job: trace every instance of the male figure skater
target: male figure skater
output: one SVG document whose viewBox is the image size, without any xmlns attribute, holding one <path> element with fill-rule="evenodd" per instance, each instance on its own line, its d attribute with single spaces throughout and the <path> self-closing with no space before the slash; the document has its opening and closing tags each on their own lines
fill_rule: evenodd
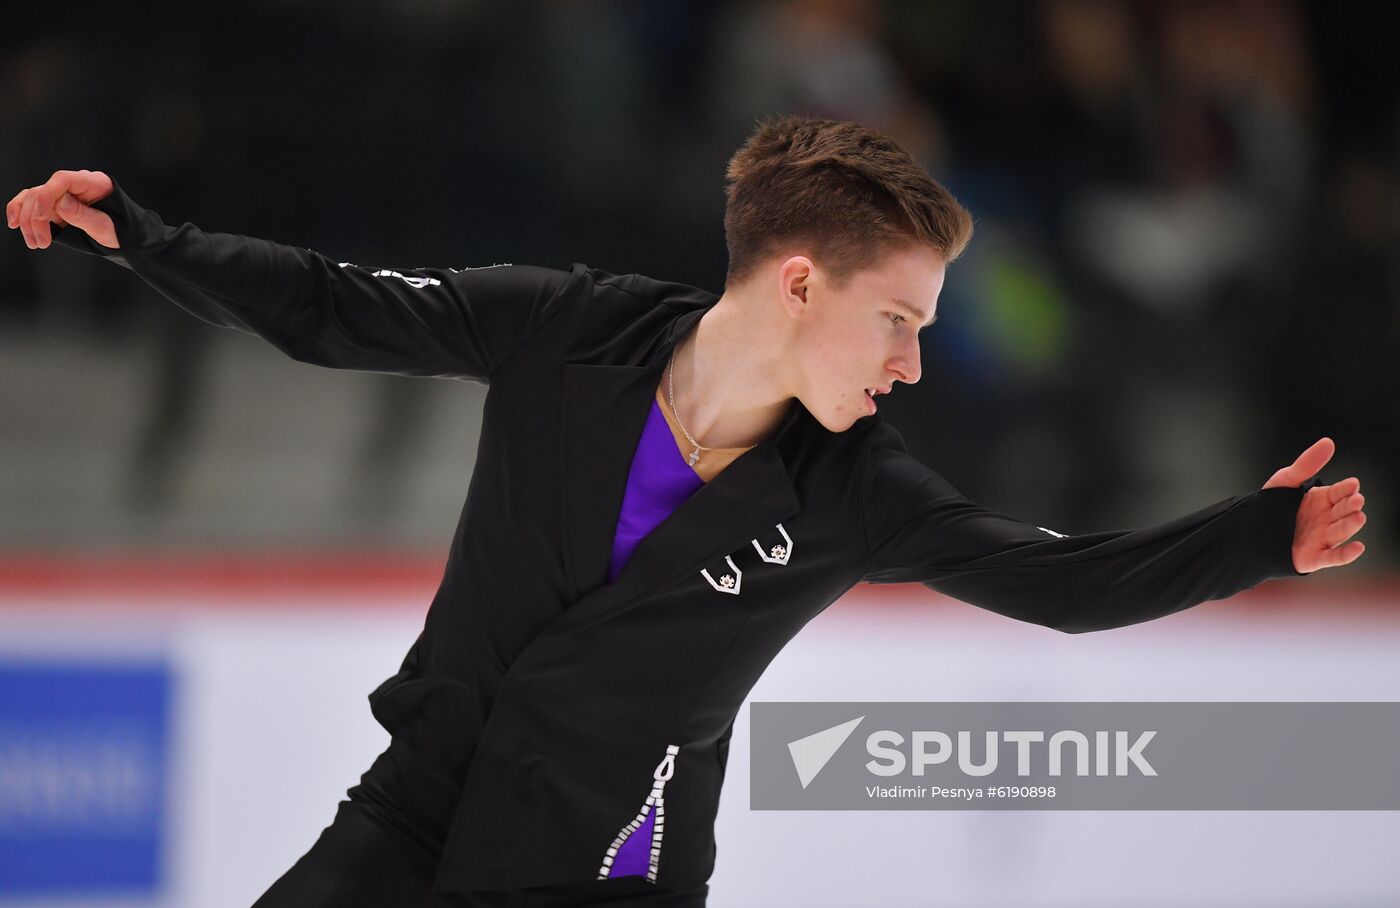
<svg viewBox="0 0 1400 908">
<path fill-rule="evenodd" d="M 978 507 L 908 453 L 898 433 L 878 417 L 876 397 L 920 378 L 919 330 L 933 322 L 945 270 L 971 238 L 970 215 L 889 138 L 856 124 L 787 117 L 762 124 L 729 163 L 725 226 L 730 258 L 724 294 L 585 266 L 371 269 L 265 240 L 167 225 L 99 171 L 62 171 L 11 199 L 6 216 L 32 249 L 58 244 L 122 264 L 197 317 L 260 335 L 299 361 L 333 367 L 474 380 L 488 384 L 479 454 L 439 590 L 400 671 L 370 694 L 371 708 L 392 739 L 315 844 L 258 902 L 258 906 L 578 904 L 703 905 L 715 856 L 713 826 L 734 717 L 766 665 L 801 627 L 858 582 L 916 582 L 1017 619 L 1076 633 L 1142 622 L 1278 578 L 1349 563 L 1361 555 L 1362 498 L 1356 478 L 1322 486 L 1313 478 L 1334 452 L 1322 438 L 1257 489 L 1146 530 L 1064 534 Z"/>
</svg>

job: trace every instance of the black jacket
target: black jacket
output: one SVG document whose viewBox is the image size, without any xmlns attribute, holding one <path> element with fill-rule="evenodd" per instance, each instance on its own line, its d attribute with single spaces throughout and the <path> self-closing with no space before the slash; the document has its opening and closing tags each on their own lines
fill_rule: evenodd
<svg viewBox="0 0 1400 908">
<path fill-rule="evenodd" d="M 168 226 L 117 189 L 95 207 L 113 216 L 121 249 L 107 251 L 73 228 L 56 230 L 56 243 L 118 262 L 204 320 L 258 334 L 298 361 L 335 367 L 488 382 L 479 453 L 440 587 L 401 670 L 370 694 L 373 713 L 420 771 L 443 783 L 423 810 L 439 812 L 445 843 L 437 883 L 445 891 L 504 889 L 588 880 L 605 870 L 614 843 L 653 793 L 664 794 L 664 837 L 653 854 L 658 886 L 680 888 L 706 881 L 714 866 L 713 828 L 734 717 L 767 664 L 804 625 L 858 582 L 914 582 L 1011 617 L 1073 633 L 1112 628 L 1163 616 L 1294 572 L 1290 552 L 1301 489 L 1256 490 L 1149 529 L 1064 536 L 976 506 L 907 452 L 899 434 L 876 415 L 831 434 L 796 401 L 778 430 L 708 482 L 639 544 L 614 584 L 605 579 L 630 463 L 670 350 L 718 297 L 701 289 L 576 265 L 567 271 L 503 265 L 472 269 L 372 270 L 260 239 Z"/>
</svg>

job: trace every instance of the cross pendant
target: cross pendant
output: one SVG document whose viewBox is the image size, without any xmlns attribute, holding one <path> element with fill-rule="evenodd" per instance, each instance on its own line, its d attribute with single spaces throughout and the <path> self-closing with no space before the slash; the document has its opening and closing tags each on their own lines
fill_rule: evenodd
<svg viewBox="0 0 1400 908">
<path fill-rule="evenodd" d="M 688 458 L 688 464 L 693 467 L 700 457 L 700 450 L 698 445 Z"/>
</svg>

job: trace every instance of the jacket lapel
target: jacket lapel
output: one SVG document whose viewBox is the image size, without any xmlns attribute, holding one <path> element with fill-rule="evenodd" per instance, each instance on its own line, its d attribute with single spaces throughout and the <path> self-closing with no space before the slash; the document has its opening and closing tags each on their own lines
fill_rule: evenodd
<svg viewBox="0 0 1400 908">
<path fill-rule="evenodd" d="M 775 443 L 798 418 L 802 408 L 798 402 L 770 438 L 751 448 L 698 490 L 639 543 L 613 584 L 606 581 L 615 533 L 633 457 L 672 347 L 702 315 L 703 308 L 678 317 L 665 338 L 643 366 L 569 363 L 564 365 L 564 531 L 571 575 L 583 595 L 540 634 L 543 638 L 603 621 L 636 604 L 644 594 L 741 547 L 749 539 L 800 510 L 792 483 Z"/>
<path fill-rule="evenodd" d="M 605 584 L 615 530 L 634 453 L 648 416 L 654 381 L 650 367 L 574 364 L 564 365 L 564 456 L 565 532 L 571 572 L 577 590 L 588 591 Z"/>
</svg>

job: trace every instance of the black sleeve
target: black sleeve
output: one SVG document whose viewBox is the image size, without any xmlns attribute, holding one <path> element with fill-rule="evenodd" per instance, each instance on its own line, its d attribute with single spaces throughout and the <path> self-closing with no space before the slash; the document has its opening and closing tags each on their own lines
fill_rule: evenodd
<svg viewBox="0 0 1400 908">
<path fill-rule="evenodd" d="M 1297 511 L 1307 487 L 1269 489 L 1231 498 L 1160 525 L 1138 530 L 1067 535 L 982 508 L 961 496 L 946 480 L 908 454 L 899 432 L 881 423 L 873 444 L 867 448 L 861 477 L 869 559 L 864 580 L 874 583 L 918 582 L 957 599 L 1023 621 L 1073 633 L 1120 627 L 1168 615 L 1208 600 L 1225 598 L 1273 577 L 1303 576 L 1293 568 L 1291 551 Z"/>
<path fill-rule="evenodd" d="M 531 266 L 500 265 L 477 268 L 374 269 L 334 260 L 310 250 L 239 235 L 207 232 L 188 222 L 176 227 L 167 226 L 155 212 L 138 206 L 115 183 L 112 194 L 93 205 L 113 218 L 120 248 L 115 251 L 97 244 L 78 228 L 53 228 L 53 242 L 77 251 L 99 255 L 133 271 L 159 292 L 204 321 L 258 335 L 298 361 L 335 368 L 486 381 L 563 303 L 576 273 Z"/>
</svg>

